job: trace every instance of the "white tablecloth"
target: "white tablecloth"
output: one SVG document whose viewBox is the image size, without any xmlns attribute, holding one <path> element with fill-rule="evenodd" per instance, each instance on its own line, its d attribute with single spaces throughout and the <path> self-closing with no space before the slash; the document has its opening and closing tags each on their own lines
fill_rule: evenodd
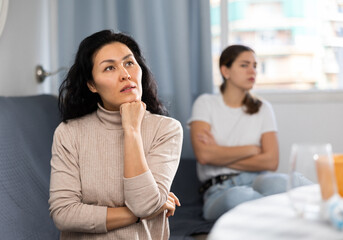
<svg viewBox="0 0 343 240">
<path fill-rule="evenodd" d="M 251 240 L 249 239 L 258 240 L 277 240 L 281 239 L 286 240 L 302 239 L 315 240 L 343 240 L 343 233 L 337 230 L 327 222 L 322 221 L 308 220 L 297 217 L 290 203 L 287 193 L 283 193 L 270 196 L 244 203 L 229 211 L 219 218 L 215 224 L 209 235 L 208 240 Z"/>
</svg>

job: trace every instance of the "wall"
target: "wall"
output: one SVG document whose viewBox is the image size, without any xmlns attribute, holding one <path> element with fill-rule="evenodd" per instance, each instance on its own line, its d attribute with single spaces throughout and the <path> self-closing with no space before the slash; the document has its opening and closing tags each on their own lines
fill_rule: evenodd
<svg viewBox="0 0 343 240">
<path fill-rule="evenodd" d="M 0 37 L 0 95 L 7 96 L 30 95 L 42 93 L 57 93 L 57 86 L 56 76 L 49 77 L 43 84 L 38 84 L 35 79 L 34 70 L 37 64 L 42 64 L 46 70 L 52 71 L 57 69 L 57 39 L 56 35 L 57 29 L 57 0 L 29 0 L 10 0 L 6 24 L 3 33 Z M 291 144 L 295 142 L 331 142 L 335 152 L 343 152 L 343 130 L 342 126 L 343 112 L 343 92 L 339 91 L 323 92 L 259 92 L 255 93 L 268 100 L 272 103 L 276 114 L 279 130 L 280 152 L 280 162 L 279 171 L 287 172 Z"/>
<path fill-rule="evenodd" d="M 55 4 L 55 0 L 51 1 L 41 0 L 32 0 L 28 1 L 22 0 L 10 0 L 8 10 L 6 24 L 0 39 L 0 95 L 5 96 L 33 95 L 40 93 L 48 93 L 56 90 L 53 81 L 53 76 L 41 85 L 37 83 L 35 77 L 35 68 L 37 64 L 42 64 L 45 69 L 50 71 L 54 67 L 55 49 L 52 45 L 55 44 L 53 31 Z"/>
<path fill-rule="evenodd" d="M 280 162 L 278 171 L 283 172 L 288 172 L 288 166 L 290 153 L 292 144 L 297 142 L 318 143 L 331 143 L 334 152 L 343 152 L 343 129 L 342 125 L 343 115 L 343 91 L 323 91 L 291 92 L 273 92 L 257 92 L 256 94 L 271 102 L 273 106 L 276 115 L 279 132 L 278 133 L 280 149 Z"/>
</svg>

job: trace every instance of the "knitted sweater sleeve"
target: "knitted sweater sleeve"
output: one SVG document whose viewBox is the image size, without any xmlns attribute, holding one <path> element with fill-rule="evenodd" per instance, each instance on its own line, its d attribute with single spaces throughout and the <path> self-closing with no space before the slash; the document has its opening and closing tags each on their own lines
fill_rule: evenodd
<svg viewBox="0 0 343 240">
<path fill-rule="evenodd" d="M 183 132 L 181 124 L 174 119 L 168 118 L 163 118 L 159 123 L 153 139 L 154 139 L 146 154 L 147 162 L 150 170 L 138 176 L 131 178 L 124 178 L 124 188 L 125 204 L 136 216 L 145 217 L 150 215 L 158 210 L 167 200 L 168 195 L 172 182 L 177 170 L 180 158 L 183 138 Z"/>
<path fill-rule="evenodd" d="M 106 223 L 107 207 L 101 206 L 89 205 L 82 203 L 82 198 L 80 176 L 78 160 L 76 137 L 67 126 L 67 124 L 62 123 L 56 130 L 54 136 L 52 150 L 50 189 L 50 196 L 49 200 L 50 208 L 50 214 L 59 230 L 70 232 L 79 232 L 100 233 L 107 232 Z"/>
</svg>

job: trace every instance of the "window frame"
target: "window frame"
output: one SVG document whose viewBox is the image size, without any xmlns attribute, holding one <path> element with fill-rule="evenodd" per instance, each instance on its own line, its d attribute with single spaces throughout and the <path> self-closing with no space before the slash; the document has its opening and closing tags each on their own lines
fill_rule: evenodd
<svg viewBox="0 0 343 240">
<path fill-rule="evenodd" d="M 276 102 L 280 103 L 285 102 L 289 103 L 296 102 L 302 103 L 305 102 L 322 102 L 343 101 L 343 88 L 339 88 L 335 89 L 308 89 L 304 90 L 292 89 L 252 89 L 252 93 L 264 97 L 272 102 Z M 229 21 L 228 20 L 228 0 L 220 0 L 220 29 L 221 27 L 220 36 L 220 46 L 223 50 L 228 44 Z M 214 93 L 218 93 L 219 91 L 215 85 L 214 89 Z"/>
</svg>

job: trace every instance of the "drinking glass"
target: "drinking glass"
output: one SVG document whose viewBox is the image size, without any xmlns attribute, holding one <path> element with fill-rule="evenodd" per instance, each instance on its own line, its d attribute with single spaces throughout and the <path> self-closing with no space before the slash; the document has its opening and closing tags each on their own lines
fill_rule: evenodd
<svg viewBox="0 0 343 240">
<path fill-rule="evenodd" d="M 328 143 L 318 144 L 296 143 L 291 146 L 290 167 L 288 189 L 288 193 L 292 207 L 297 215 L 305 219 L 324 220 L 325 213 L 323 207 L 324 200 L 330 198 L 335 191 L 334 177 L 332 165 L 333 162 L 332 157 L 332 146 Z"/>
</svg>

